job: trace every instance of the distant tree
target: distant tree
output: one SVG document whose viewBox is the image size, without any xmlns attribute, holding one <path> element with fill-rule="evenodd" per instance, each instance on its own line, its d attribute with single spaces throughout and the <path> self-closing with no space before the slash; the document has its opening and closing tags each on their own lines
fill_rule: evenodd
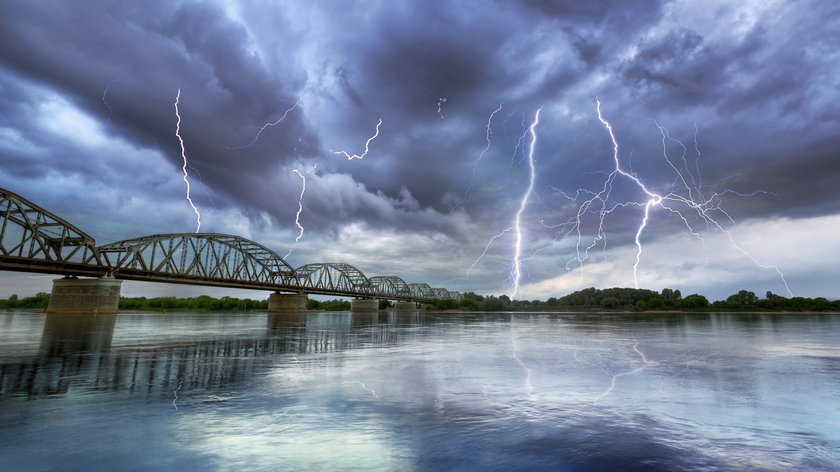
<svg viewBox="0 0 840 472">
<path fill-rule="evenodd" d="M 768 290 L 765 297 L 768 300 L 781 300 L 786 298 L 776 294 Z"/>
<path fill-rule="evenodd" d="M 709 303 L 707 299 L 703 296 L 698 294 L 691 294 L 683 299 L 679 300 L 674 304 L 678 308 L 687 309 L 708 307 Z"/>
<path fill-rule="evenodd" d="M 502 295 L 498 297 L 499 301 L 503 304 L 504 307 L 507 307 L 511 305 L 511 299 L 506 295 Z"/>
<path fill-rule="evenodd" d="M 475 294 L 474 292 L 467 292 L 463 294 L 463 298 L 465 299 L 469 299 L 473 300 L 477 302 L 481 302 L 484 301 L 484 297 L 480 295 Z"/>
<path fill-rule="evenodd" d="M 727 303 L 737 305 L 752 305 L 756 303 L 758 299 L 754 292 L 745 290 L 740 290 L 739 292 L 728 297 L 726 300 Z"/>
<path fill-rule="evenodd" d="M 494 296 L 489 296 L 484 299 L 482 305 L 482 309 L 486 311 L 496 311 L 504 309 L 505 307 L 504 303 L 498 298 Z"/>
<path fill-rule="evenodd" d="M 470 298 L 465 298 L 461 300 L 460 301 L 460 308 L 463 310 L 473 310 L 477 309 L 479 303 L 475 300 Z"/>
</svg>

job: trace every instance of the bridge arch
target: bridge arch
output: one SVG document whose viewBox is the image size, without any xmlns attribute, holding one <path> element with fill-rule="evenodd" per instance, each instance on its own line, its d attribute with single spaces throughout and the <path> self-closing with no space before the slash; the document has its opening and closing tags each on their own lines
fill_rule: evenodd
<svg viewBox="0 0 840 472">
<path fill-rule="evenodd" d="M 356 294 L 373 294 L 371 282 L 360 270 L 346 263 L 314 263 L 303 265 L 295 270 L 300 285 L 306 287 L 341 292 L 352 292 Z"/>
<path fill-rule="evenodd" d="M 54 265 L 62 263 L 80 263 L 88 259 L 89 264 L 101 265 L 101 261 L 95 245 L 94 239 L 71 224 L 18 195 L 0 187 L 0 256 L 3 260 L 3 266 L 20 270 L 36 270 L 42 262 Z M 29 259 L 25 263 L 16 259 Z"/>
<path fill-rule="evenodd" d="M 447 299 L 451 298 L 450 293 L 447 289 L 443 288 L 432 288 L 432 290 L 434 298 L 439 299 Z"/>
<path fill-rule="evenodd" d="M 238 236 L 213 233 L 184 233 L 152 235 L 115 242 L 101 246 L 97 249 L 114 270 L 123 274 L 127 272 L 158 274 L 170 281 L 196 282 L 231 283 L 250 283 L 254 285 L 296 285 L 297 279 L 293 268 L 281 257 L 273 251 L 258 243 Z"/>
<path fill-rule="evenodd" d="M 399 299 L 404 298 L 410 298 L 412 294 L 411 290 L 407 283 L 400 277 L 391 275 L 392 276 L 374 276 L 369 279 L 374 293 L 389 298 Z"/>
</svg>

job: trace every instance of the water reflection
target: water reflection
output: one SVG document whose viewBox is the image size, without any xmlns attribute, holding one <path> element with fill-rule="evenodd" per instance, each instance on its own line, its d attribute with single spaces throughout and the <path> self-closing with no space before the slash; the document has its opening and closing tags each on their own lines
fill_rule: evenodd
<svg viewBox="0 0 840 472">
<path fill-rule="evenodd" d="M 148 470 L 213 469 L 244 470 L 494 470 L 835 470 L 840 468 L 840 427 L 830 414 L 840 408 L 839 315 L 623 314 L 432 314 L 392 313 L 175 314 L 122 314 L 115 317 L 59 318 L 37 314 L 1 314 L 0 325 L 0 456 L 11 460 L 9 470 L 63 469 L 107 470 L 120 468 L 124 460 Z"/>
<path fill-rule="evenodd" d="M 117 317 L 117 314 L 47 314 L 41 338 L 41 349 L 45 357 L 60 356 L 66 354 L 90 351 L 100 351 L 110 349 Z"/>
<path fill-rule="evenodd" d="M 420 314 L 373 313 L 355 314 L 343 313 L 286 313 L 254 316 L 266 318 L 267 330 L 261 336 L 241 335 L 234 332 L 207 338 L 181 340 L 163 343 L 143 342 L 111 346 L 118 317 L 131 315 L 80 315 L 48 314 L 42 332 L 39 355 L 7 361 L 0 364 L 0 393 L 33 396 L 67 393 L 71 388 L 169 394 L 173 387 L 183 383 L 183 388 L 211 388 L 234 385 L 266 367 L 259 359 L 286 354 L 326 353 L 365 347 L 385 347 L 398 343 L 406 334 L 394 328 L 420 322 Z"/>
</svg>

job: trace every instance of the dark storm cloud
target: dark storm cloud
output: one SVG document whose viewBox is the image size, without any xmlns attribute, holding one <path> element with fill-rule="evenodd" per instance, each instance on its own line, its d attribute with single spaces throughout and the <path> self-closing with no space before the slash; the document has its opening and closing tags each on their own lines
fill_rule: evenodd
<svg viewBox="0 0 840 472">
<path fill-rule="evenodd" d="M 526 1 L 371 2 L 348 5 L 342 2 L 145 2 L 127 5 L 105 2 L 7 2 L 0 6 L 0 121 L 3 142 L 0 178 L 48 193 L 54 201 L 68 179 L 91 191 L 91 200 L 113 212 L 126 200 L 138 205 L 161 200 L 159 229 L 183 216 L 180 149 L 175 134 L 175 92 L 180 88 L 181 131 L 192 167 L 202 175 L 194 194 L 202 206 L 244 215 L 256 233 L 272 234 L 292 231 L 301 181 L 291 170 L 300 168 L 308 178 L 302 216 L 309 238 L 334 238 L 353 223 L 379 234 L 440 234 L 466 245 L 463 260 L 483 249 L 488 238 L 509 227 L 527 181 L 524 134 L 538 107 L 543 107 L 537 147 L 537 188 L 524 223 L 530 240 L 556 238 L 557 231 L 543 227 L 573 218 L 580 203 L 566 199 L 578 189 L 597 191 L 613 166 L 611 140 L 595 115 L 594 96 L 598 96 L 620 142 L 622 163 L 658 191 L 673 189 L 675 173 L 663 158 L 658 122 L 689 147 L 688 164 L 694 164 L 693 136 L 697 124 L 703 183 L 707 190 L 768 191 L 778 197 L 730 201 L 737 221 L 770 216 L 804 217 L 835 213 L 840 194 L 834 157 L 838 155 L 836 98 L 840 8 L 829 2 L 759 10 L 724 3 L 706 8 L 686 2 Z M 630 245 L 638 214 L 628 210 L 610 220 L 614 246 Z M 381 132 L 365 158 L 348 161 L 330 150 L 359 152 L 381 117 Z M 50 120 L 49 113 L 76 107 L 95 123 L 73 123 L 73 113 Z M 615 197 L 640 195 L 627 181 L 615 184 Z M 282 123 L 265 129 L 253 146 L 246 147 L 265 123 L 274 122 L 297 103 Z M 485 153 L 487 119 L 502 102 L 504 108 L 493 118 L 491 142 Z M 679 160 L 680 147 L 668 141 L 668 152 Z"/>
<path fill-rule="evenodd" d="M 298 74 L 300 84 L 277 80 L 245 46 L 247 35 L 243 27 L 229 20 L 217 7 L 198 4 L 186 4 L 176 9 L 150 4 L 123 9 L 116 6 L 104 9 L 92 4 L 80 5 L 72 10 L 59 6 L 45 11 L 40 4 L 7 6 L 0 49 L 4 65 L 13 72 L 49 85 L 95 116 L 103 116 L 105 108 L 101 98 L 106 85 L 116 77 L 107 98 L 113 110 L 112 123 L 118 133 L 140 145 L 158 148 L 176 166 L 181 155 L 174 134 L 174 102 L 176 89 L 181 88 L 182 133 L 193 165 L 201 170 L 204 180 L 218 192 L 251 206 L 271 208 L 268 193 L 258 185 L 261 176 L 278 161 L 317 150 L 317 134 L 311 133 L 298 140 L 307 131 L 300 114 L 290 114 L 283 128 L 264 138 L 272 146 L 247 153 L 228 150 L 224 146 L 248 143 L 263 123 L 275 119 L 279 109 L 287 109 L 297 100 L 292 93 L 304 80 L 305 74 Z"/>
</svg>

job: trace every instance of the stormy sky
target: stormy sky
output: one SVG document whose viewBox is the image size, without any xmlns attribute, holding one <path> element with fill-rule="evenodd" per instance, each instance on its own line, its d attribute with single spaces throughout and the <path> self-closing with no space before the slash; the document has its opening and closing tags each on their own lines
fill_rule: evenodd
<svg viewBox="0 0 840 472">
<path fill-rule="evenodd" d="M 587 287 L 674 288 L 718 299 L 740 290 L 837 298 L 840 275 L 840 107 L 840 7 L 833 1 L 473 1 L 369 1 L 65 2 L 12 0 L 0 4 L 0 185 L 69 220 L 102 243 L 152 234 L 196 231 L 196 216 L 186 199 L 174 101 L 179 90 L 180 134 L 185 144 L 192 198 L 201 215 L 201 231 L 242 235 L 285 255 L 293 268 L 310 262 L 347 262 L 370 276 L 390 274 L 455 290 L 543 299 Z M 48 291 L 51 276 L 0 275 L 0 296 Z M 124 295 L 218 293 L 211 289 L 125 284 Z M 609 131 L 597 116 L 596 99 L 616 138 L 618 165 Z M 303 236 L 295 223 L 303 175 L 307 179 L 300 218 Z M 360 155 L 382 121 L 363 158 L 349 160 L 337 151 Z"/>
</svg>

